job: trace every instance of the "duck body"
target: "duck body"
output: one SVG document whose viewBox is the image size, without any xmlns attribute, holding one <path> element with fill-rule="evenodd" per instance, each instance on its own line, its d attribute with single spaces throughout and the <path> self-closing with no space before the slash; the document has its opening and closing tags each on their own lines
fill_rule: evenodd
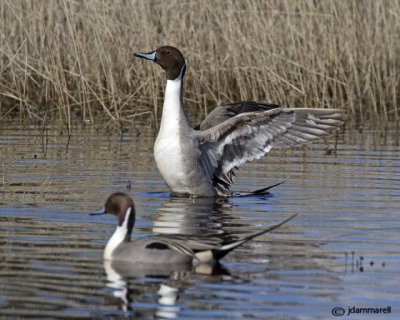
<svg viewBox="0 0 400 320">
<path fill-rule="evenodd" d="M 157 236 L 151 236 L 136 239 L 132 241 L 123 241 L 114 250 L 109 260 L 115 260 L 133 263 L 148 264 L 157 264 L 155 265 L 164 264 L 192 264 L 193 257 L 181 253 L 177 251 L 171 250 L 166 246 L 162 244 L 163 239 L 158 239 Z"/>
<path fill-rule="evenodd" d="M 252 239 L 275 229 L 292 219 L 295 215 L 279 223 L 268 228 L 241 238 L 237 238 L 223 239 L 219 236 L 205 235 L 196 236 L 182 235 L 156 235 L 139 238 L 132 240 L 131 235 L 134 226 L 135 218 L 135 212 L 133 200 L 125 193 L 118 192 L 111 195 L 107 200 L 103 211 L 96 214 L 103 214 L 107 213 L 114 214 L 118 220 L 118 225 L 116 229 L 105 247 L 103 255 L 104 260 L 126 262 L 139 264 L 156 265 L 187 265 L 214 264 L 231 251 Z"/>
<path fill-rule="evenodd" d="M 205 173 L 200 163 L 200 152 L 192 152 L 200 149 L 200 143 L 195 137 L 195 131 L 190 125 L 183 108 L 180 93 L 182 84 L 182 80 L 167 80 L 161 123 L 158 135 L 154 145 L 154 155 L 157 166 L 164 180 L 174 194 L 180 195 L 188 194 L 206 196 L 215 196 L 217 193 L 209 178 Z"/>
<path fill-rule="evenodd" d="M 234 180 L 236 170 L 245 162 L 260 158 L 272 148 L 304 145 L 331 134 L 337 130 L 343 124 L 345 117 L 344 111 L 340 109 L 302 108 L 282 108 L 273 104 L 245 101 L 217 106 L 196 129 L 192 128 L 185 113 L 182 100 L 184 75 L 186 70 L 185 59 L 179 50 L 170 46 L 164 46 L 156 50 L 148 53 L 135 53 L 135 56 L 155 62 L 165 70 L 167 78 L 160 129 L 154 147 L 154 157 L 160 173 L 173 194 L 199 196 L 231 196 L 229 189 Z M 258 195 L 259 190 L 253 193 Z"/>
</svg>

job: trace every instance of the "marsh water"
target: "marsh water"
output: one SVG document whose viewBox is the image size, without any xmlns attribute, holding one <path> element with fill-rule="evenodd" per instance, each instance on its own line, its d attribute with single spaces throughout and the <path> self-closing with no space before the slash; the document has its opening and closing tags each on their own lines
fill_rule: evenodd
<svg viewBox="0 0 400 320">
<path fill-rule="evenodd" d="M 89 127 L 74 127 L 69 136 L 65 129 L 21 126 L 11 123 L 2 123 L 0 130 L 0 318 L 70 319 L 74 318 L 121 319 L 128 318 L 233 319 L 332 319 L 334 313 L 350 307 L 381 308 L 391 306 L 391 314 L 350 314 L 347 319 L 400 319 L 400 177 L 399 134 L 394 130 L 384 131 L 348 129 L 336 136 L 304 148 L 273 150 L 265 157 L 242 167 L 233 190 L 247 191 L 276 183 L 286 179 L 285 183 L 273 189 L 269 196 L 222 199 L 171 198 L 168 190 L 157 170 L 152 155 L 154 129 L 133 127 L 121 132 L 95 130 Z M 116 191 L 128 192 L 135 200 L 137 214 L 134 238 L 156 233 L 214 234 L 241 235 L 259 230 L 297 213 L 297 217 L 286 225 L 241 247 L 227 256 L 219 267 L 178 270 L 163 268 L 151 270 L 129 265 L 103 263 L 102 250 L 117 224 L 111 216 L 92 216 L 88 215 L 102 206 L 108 195 Z"/>
</svg>

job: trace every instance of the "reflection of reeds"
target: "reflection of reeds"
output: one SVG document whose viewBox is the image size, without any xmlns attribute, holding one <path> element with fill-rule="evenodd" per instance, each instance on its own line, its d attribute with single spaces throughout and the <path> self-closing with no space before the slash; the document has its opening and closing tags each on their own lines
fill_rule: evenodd
<svg viewBox="0 0 400 320">
<path fill-rule="evenodd" d="M 205 106 L 242 99 L 276 102 L 288 106 L 322 106 L 346 108 L 361 121 L 368 119 L 379 119 L 382 124 L 399 117 L 398 106 L 400 87 L 400 1 L 335 1 L 279 0 L 223 1 L 126 1 L 68 1 L 5 0 L 0 2 L 0 118 L 28 116 L 33 119 L 58 118 L 68 123 L 75 118 L 95 122 L 105 118 L 112 121 L 129 120 L 136 116 L 157 115 L 162 93 L 162 71 L 151 64 L 134 60 L 130 55 L 132 51 L 153 49 L 166 43 L 179 47 L 187 57 L 188 68 L 185 97 L 188 110 L 198 113 L 209 111 Z"/>
</svg>

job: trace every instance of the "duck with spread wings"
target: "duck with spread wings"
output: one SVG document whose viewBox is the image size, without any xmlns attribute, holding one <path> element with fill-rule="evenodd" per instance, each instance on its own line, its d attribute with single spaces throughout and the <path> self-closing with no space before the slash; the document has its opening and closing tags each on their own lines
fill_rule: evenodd
<svg viewBox="0 0 400 320">
<path fill-rule="evenodd" d="M 338 130 L 345 120 L 345 110 L 337 109 L 307 108 L 282 108 L 277 105 L 245 101 L 241 102 L 217 106 L 198 127 L 192 128 L 183 108 L 182 93 L 183 80 L 186 69 L 185 59 L 179 50 L 170 46 L 165 46 L 148 53 L 135 53 L 134 56 L 155 62 L 165 70 L 167 81 L 165 92 L 160 129 L 154 147 L 155 160 L 160 172 L 166 183 L 174 194 L 200 196 L 231 196 L 229 189 L 235 177 L 235 170 L 245 162 L 260 158 L 272 148 L 281 147 L 297 146 L 309 143 L 331 134 Z M 268 187 L 260 190 L 265 192 Z"/>
</svg>

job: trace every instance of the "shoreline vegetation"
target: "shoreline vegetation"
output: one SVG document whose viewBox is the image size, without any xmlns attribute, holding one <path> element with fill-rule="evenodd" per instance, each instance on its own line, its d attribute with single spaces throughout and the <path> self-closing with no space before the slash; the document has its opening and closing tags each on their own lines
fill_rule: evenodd
<svg viewBox="0 0 400 320">
<path fill-rule="evenodd" d="M 276 103 L 286 107 L 312 107 L 345 108 L 357 124 L 372 121 L 384 128 L 388 123 L 399 122 L 400 110 L 400 2 L 383 0 L 347 1 L 272 0 L 226 1 L 148 1 L 144 0 L 86 1 L 5 0 L 0 2 L 0 120 L 24 120 L 44 123 L 59 120 L 69 126 L 77 120 L 90 124 L 109 123 L 128 123 L 137 119 L 155 124 L 161 112 L 165 77 L 161 69 L 131 56 L 134 51 L 151 51 L 164 44 L 176 46 L 185 55 L 188 68 L 185 79 L 184 104 L 191 119 L 196 122 L 220 103 L 248 100 Z"/>
</svg>

